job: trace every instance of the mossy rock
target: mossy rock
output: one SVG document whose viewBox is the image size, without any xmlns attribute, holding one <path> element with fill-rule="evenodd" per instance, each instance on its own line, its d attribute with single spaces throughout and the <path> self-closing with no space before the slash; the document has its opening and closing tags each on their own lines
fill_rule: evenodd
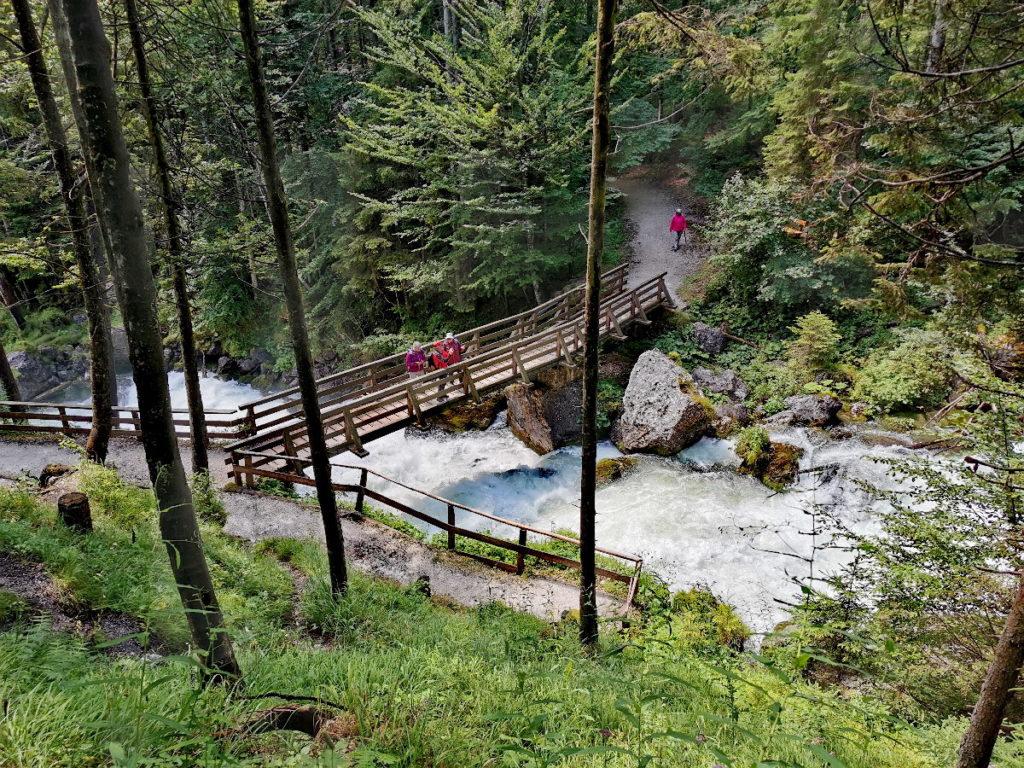
<svg viewBox="0 0 1024 768">
<path fill-rule="evenodd" d="M 606 485 L 623 478 L 635 470 L 638 460 L 637 458 L 620 457 L 618 458 L 609 458 L 598 461 L 596 466 L 598 487 Z"/>
<path fill-rule="evenodd" d="M 803 454 L 803 449 L 791 444 L 771 441 L 765 451 L 753 451 L 741 456 L 742 462 L 739 468 L 740 473 L 754 476 L 772 490 L 781 491 L 793 484 L 799 471 L 799 460 Z"/>
<path fill-rule="evenodd" d="M 504 398 L 500 393 L 490 395 L 484 398 L 481 403 L 476 403 L 470 400 L 453 405 L 444 409 L 436 416 L 432 416 L 429 420 L 432 425 L 445 432 L 456 434 L 472 431 L 482 431 L 491 426 L 504 405 Z"/>
</svg>

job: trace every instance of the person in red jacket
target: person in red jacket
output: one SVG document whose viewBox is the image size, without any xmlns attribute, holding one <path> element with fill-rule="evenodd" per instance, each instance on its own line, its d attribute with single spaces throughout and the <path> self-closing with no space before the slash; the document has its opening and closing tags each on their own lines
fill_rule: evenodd
<svg viewBox="0 0 1024 768">
<path fill-rule="evenodd" d="M 442 370 L 448 368 L 453 362 L 453 350 L 446 340 L 434 342 L 431 361 L 435 370 Z M 444 402 L 448 400 L 448 396 L 443 393 L 451 377 L 449 376 L 443 376 L 438 379 L 439 384 L 438 389 L 438 402 Z"/>
<path fill-rule="evenodd" d="M 688 239 L 686 235 L 687 229 L 687 221 L 681 210 L 677 208 L 674 215 L 671 220 L 670 225 L 670 232 L 675 233 L 675 243 L 672 251 L 678 251 L 681 239 L 688 244 Z"/>
</svg>

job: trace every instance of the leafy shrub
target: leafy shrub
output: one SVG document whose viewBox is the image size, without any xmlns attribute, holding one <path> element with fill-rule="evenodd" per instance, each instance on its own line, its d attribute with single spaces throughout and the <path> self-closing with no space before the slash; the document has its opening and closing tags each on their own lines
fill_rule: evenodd
<svg viewBox="0 0 1024 768">
<path fill-rule="evenodd" d="M 788 367 L 798 382 L 805 383 L 813 379 L 817 374 L 833 370 L 837 362 L 838 346 L 842 338 L 836 331 L 836 326 L 830 318 L 818 310 L 802 316 L 790 330 L 797 336 L 788 343 Z"/>
<path fill-rule="evenodd" d="M 291 485 L 280 480 L 269 478 L 261 478 L 255 483 L 254 490 L 266 494 L 292 500 L 299 500 L 301 497 Z"/>
<path fill-rule="evenodd" d="M 774 395 L 763 403 L 763 410 L 769 416 L 777 414 L 786 409 L 786 407 L 784 398 L 778 395 Z"/>
<path fill-rule="evenodd" d="M 880 413 L 911 408 L 925 408 L 939 406 L 948 394 L 952 380 L 950 352 L 945 340 L 938 332 L 919 329 L 907 329 L 896 332 L 897 345 L 880 350 L 868 357 L 857 378 L 853 398 L 866 402 Z"/>
<path fill-rule="evenodd" d="M 737 454 L 744 463 L 753 466 L 767 456 L 770 451 L 771 442 L 768 432 L 763 426 L 753 425 L 743 429 L 738 436 L 735 450 Z"/>
<path fill-rule="evenodd" d="M 612 380 L 603 379 L 598 381 L 597 390 L 597 425 L 600 430 L 607 430 L 611 425 L 611 415 L 621 407 L 625 389 L 619 384 Z"/>
<path fill-rule="evenodd" d="M 226 511 L 209 472 L 198 472 L 192 478 L 192 491 L 194 508 L 199 519 L 219 525 L 223 525 L 226 521 Z"/>
</svg>

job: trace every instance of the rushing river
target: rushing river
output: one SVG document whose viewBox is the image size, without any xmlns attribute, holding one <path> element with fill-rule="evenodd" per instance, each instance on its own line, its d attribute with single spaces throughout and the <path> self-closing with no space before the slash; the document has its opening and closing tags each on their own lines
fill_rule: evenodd
<svg viewBox="0 0 1024 768">
<path fill-rule="evenodd" d="M 886 468 L 871 458 L 907 455 L 906 448 L 872 446 L 856 437 L 837 442 L 812 430 L 786 429 L 773 436 L 804 448 L 801 469 L 838 467 L 837 471 L 802 472 L 795 487 L 787 493 L 774 493 L 755 480 L 735 473 L 738 460 L 729 441 L 707 438 L 673 458 L 639 456 L 635 472 L 597 491 L 599 546 L 644 557 L 646 568 L 659 574 L 674 590 L 704 585 L 733 606 L 755 631 L 768 631 L 787 616 L 783 601 L 794 601 L 800 594 L 796 580 L 808 576 L 808 556 L 824 542 L 810 535 L 812 527 L 808 512 L 815 504 L 834 507 L 846 522 L 862 529 L 871 525 L 871 501 L 860 491 L 857 480 L 887 487 Z M 369 456 L 362 460 L 348 453 L 335 458 L 336 463 L 367 467 L 403 483 L 474 508 L 548 530 L 578 528 L 579 448 L 569 447 L 541 457 L 530 451 L 500 420 L 487 431 L 454 436 L 410 430 L 392 434 L 368 444 Z M 262 395 L 247 385 L 206 376 L 202 380 L 204 399 L 209 408 L 231 408 Z M 458 523 L 509 537 L 511 530 L 463 512 Z M 423 509 L 423 497 L 377 480 L 377 486 L 394 497 Z M 838 564 L 841 552 L 817 549 L 814 568 L 818 574 Z M 174 407 L 186 407 L 182 374 L 172 372 L 169 376 Z M 122 403 L 136 403 L 134 385 L 128 376 L 120 377 Z M 87 401 L 88 390 L 65 392 L 64 402 Z M 609 442 L 599 448 L 601 458 L 621 455 Z M 335 469 L 336 480 L 354 480 L 354 470 Z M 444 506 L 436 502 L 430 512 L 443 517 Z"/>
</svg>

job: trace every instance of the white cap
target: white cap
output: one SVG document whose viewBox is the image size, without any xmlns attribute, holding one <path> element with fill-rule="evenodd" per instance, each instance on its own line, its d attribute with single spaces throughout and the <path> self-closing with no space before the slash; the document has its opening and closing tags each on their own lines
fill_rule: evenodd
<svg viewBox="0 0 1024 768">
<path fill-rule="evenodd" d="M 452 333 L 447 333 L 445 338 L 448 339 L 454 339 L 454 334 Z"/>
</svg>

